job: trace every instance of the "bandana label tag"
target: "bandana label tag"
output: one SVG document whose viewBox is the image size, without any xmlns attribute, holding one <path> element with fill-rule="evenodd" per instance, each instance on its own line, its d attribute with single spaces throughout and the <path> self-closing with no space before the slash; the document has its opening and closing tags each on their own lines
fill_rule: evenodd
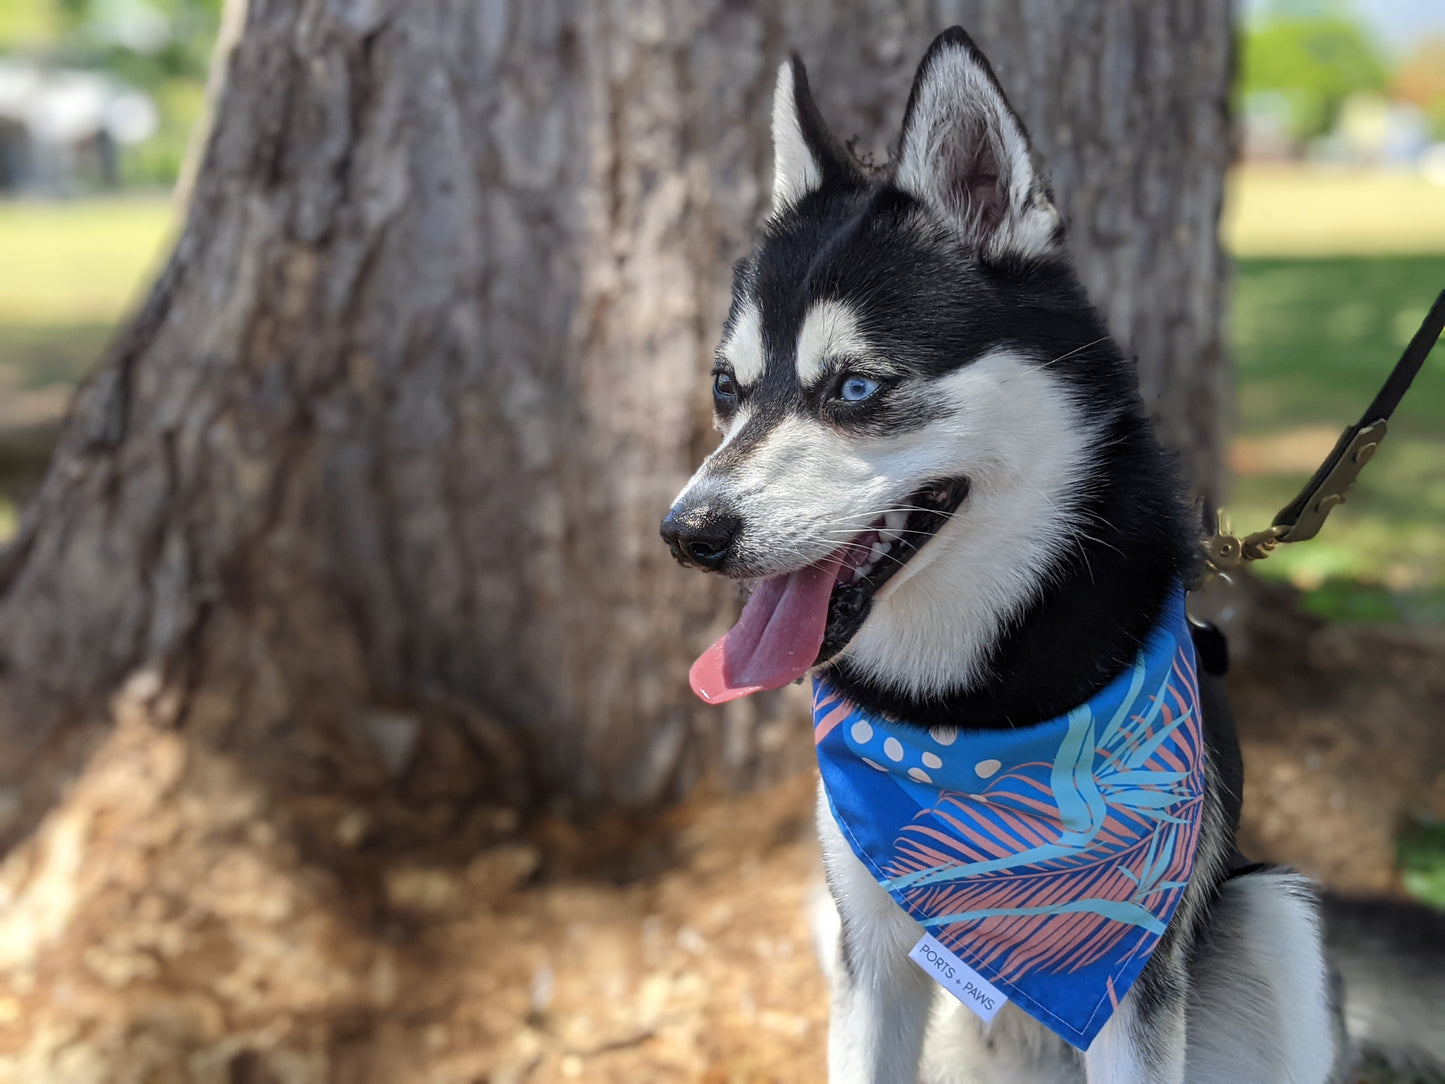
<svg viewBox="0 0 1445 1084">
<path fill-rule="evenodd" d="M 933 936 L 925 933 L 909 953 L 909 957 L 959 1001 L 986 1022 L 991 1022 L 996 1014 L 1008 1001 L 1008 997 L 957 957 Z"/>
</svg>

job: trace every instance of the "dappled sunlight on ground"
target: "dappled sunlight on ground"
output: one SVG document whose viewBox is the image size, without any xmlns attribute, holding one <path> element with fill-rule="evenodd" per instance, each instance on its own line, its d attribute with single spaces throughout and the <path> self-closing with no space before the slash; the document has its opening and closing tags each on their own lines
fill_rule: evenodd
<svg viewBox="0 0 1445 1084">
<path fill-rule="evenodd" d="M 1324 426 L 1306 426 L 1256 438 L 1242 437 L 1233 441 L 1227 450 L 1227 467 L 1237 477 L 1254 477 L 1272 475 L 1295 475 L 1312 473 L 1332 448 L 1339 436 L 1339 430 Z"/>
<path fill-rule="evenodd" d="M 810 771 L 747 795 L 717 795 L 704 787 L 666 813 L 575 818 L 558 808 L 525 817 L 502 805 L 469 810 L 455 836 L 424 850 L 407 844 L 405 808 L 338 795 L 277 795 L 202 742 L 136 714 L 111 730 L 73 784 L 71 797 L 0 870 L 13 903 L 0 927 L 0 1076 L 31 1064 L 6 1059 L 56 1056 L 43 1065 L 127 1064 L 139 1078 L 182 1064 L 198 1079 L 254 1080 L 256 1067 L 291 1066 L 294 1078 L 406 1079 L 424 1062 L 436 1084 L 676 1081 L 718 1084 L 824 1079 L 828 995 L 812 943 L 808 908 L 822 876 L 812 821 L 815 779 Z M 1247 764 L 1244 846 L 1251 858 L 1289 862 L 1341 889 L 1398 891 L 1392 836 L 1402 821 L 1445 813 L 1445 791 L 1431 773 L 1445 739 L 1436 722 L 1445 679 L 1437 663 L 1440 645 L 1418 633 L 1317 627 L 1282 617 L 1261 632 L 1231 679 Z M 812 745 L 806 716 L 786 736 L 801 751 Z M 144 857 L 163 846 L 170 860 L 158 869 Z"/>
</svg>

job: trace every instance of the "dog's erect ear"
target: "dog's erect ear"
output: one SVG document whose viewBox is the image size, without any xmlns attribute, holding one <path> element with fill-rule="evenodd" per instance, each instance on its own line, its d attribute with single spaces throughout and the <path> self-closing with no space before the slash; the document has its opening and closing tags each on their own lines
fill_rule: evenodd
<svg viewBox="0 0 1445 1084">
<path fill-rule="evenodd" d="M 774 150 L 773 213 L 778 214 L 827 182 L 854 185 L 862 182 L 861 172 L 849 153 L 830 134 L 811 95 L 802 61 L 796 54 L 779 67 L 772 112 L 772 131 Z"/>
<path fill-rule="evenodd" d="M 936 38 L 920 64 L 906 109 L 895 184 L 932 207 L 959 230 L 965 240 L 988 255 L 1044 256 L 1062 245 L 1063 229 L 1045 184 L 1034 172 L 1028 135 L 1006 99 L 986 58 L 962 29 L 954 27 Z"/>
</svg>

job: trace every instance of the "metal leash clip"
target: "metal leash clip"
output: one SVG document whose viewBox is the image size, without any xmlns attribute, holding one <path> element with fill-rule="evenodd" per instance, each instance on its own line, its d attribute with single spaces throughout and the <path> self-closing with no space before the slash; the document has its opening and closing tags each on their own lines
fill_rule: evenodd
<svg viewBox="0 0 1445 1084">
<path fill-rule="evenodd" d="M 1215 532 L 1204 541 L 1204 562 L 1197 581 L 1190 589 L 1196 589 L 1250 561 L 1264 559 L 1280 544 L 1304 541 L 1317 535 L 1331 510 L 1345 501 L 1363 467 L 1372 459 L 1387 432 L 1387 422 L 1445 328 L 1445 291 L 1442 291 L 1382 388 L 1358 422 L 1346 429 L 1317 471 L 1293 501 L 1277 514 L 1271 526 L 1241 538 L 1230 533 L 1221 516 L 1216 516 Z"/>
<path fill-rule="evenodd" d="M 1228 574 L 1248 561 L 1263 559 L 1279 544 L 1282 528 L 1271 527 L 1242 539 L 1230 533 L 1221 513 L 1217 518 L 1216 532 L 1205 541 L 1204 568 L 1194 589 L 1203 586 L 1218 576 L 1228 579 Z"/>
</svg>

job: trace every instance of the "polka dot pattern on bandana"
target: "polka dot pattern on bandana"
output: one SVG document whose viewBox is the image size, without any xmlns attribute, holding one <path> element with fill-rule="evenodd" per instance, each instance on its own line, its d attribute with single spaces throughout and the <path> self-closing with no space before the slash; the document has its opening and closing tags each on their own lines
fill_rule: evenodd
<svg viewBox="0 0 1445 1084">
<path fill-rule="evenodd" d="M 936 727 L 929 730 L 883 732 L 865 719 L 856 719 L 847 724 L 846 743 L 867 766 L 881 772 L 891 773 L 915 783 L 978 790 L 982 781 L 989 780 L 1000 771 L 1002 764 L 997 758 L 979 761 L 962 755 L 955 746 L 959 736 L 958 730 L 950 727 Z"/>
</svg>

